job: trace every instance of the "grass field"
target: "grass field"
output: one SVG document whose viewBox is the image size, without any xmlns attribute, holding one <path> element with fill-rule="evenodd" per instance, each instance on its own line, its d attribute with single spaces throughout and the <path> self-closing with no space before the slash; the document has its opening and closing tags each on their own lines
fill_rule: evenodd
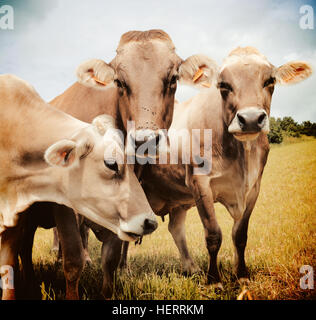
<svg viewBox="0 0 316 320">
<path fill-rule="evenodd" d="M 301 290 L 299 284 L 300 275 L 299 268 L 303 265 L 312 265 L 315 271 L 316 263 L 316 138 L 286 140 L 281 146 L 272 146 L 267 165 L 264 173 L 260 195 L 250 221 L 246 254 L 246 262 L 250 271 L 251 281 L 248 288 L 252 299 L 315 299 L 315 290 Z M 130 245 L 128 270 L 120 271 L 116 280 L 114 299 L 236 299 L 242 290 L 232 271 L 233 250 L 231 237 L 232 219 L 226 210 L 220 205 L 216 204 L 216 214 L 223 233 L 223 241 L 219 256 L 219 266 L 225 290 L 218 294 L 212 289 L 205 286 L 205 273 L 207 269 L 208 256 L 204 241 L 203 229 L 195 208 L 189 212 L 186 223 L 188 243 L 193 257 L 203 271 L 191 277 L 184 277 L 181 273 L 181 267 L 177 249 L 167 229 L 168 221 L 160 222 L 158 230 L 151 235 L 144 238 L 141 246 Z M 55 256 L 51 253 L 52 231 L 39 229 L 36 234 L 34 249 L 34 260 L 36 271 L 42 285 L 43 299 L 64 299 L 65 287 L 61 265 L 55 263 Z M 91 232 L 89 246 L 93 265 L 86 267 L 80 282 L 80 293 L 83 299 L 98 299 L 102 281 L 102 275 L 100 263 L 100 253 L 101 245 Z"/>
</svg>

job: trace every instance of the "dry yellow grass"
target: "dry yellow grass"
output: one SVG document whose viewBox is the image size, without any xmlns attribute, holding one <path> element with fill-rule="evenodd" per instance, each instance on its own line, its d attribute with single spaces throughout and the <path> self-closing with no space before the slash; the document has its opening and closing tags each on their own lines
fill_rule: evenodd
<svg viewBox="0 0 316 320">
<path fill-rule="evenodd" d="M 315 290 L 301 290 L 299 284 L 300 275 L 299 268 L 306 264 L 315 267 L 316 229 L 316 139 L 297 140 L 278 146 L 273 146 L 264 173 L 260 195 L 250 221 L 246 254 L 246 261 L 250 270 L 251 280 L 248 289 L 253 299 L 315 299 Z M 129 269 L 119 272 L 113 298 L 118 299 L 236 299 L 243 289 L 236 280 L 232 270 L 233 249 L 231 237 L 232 219 L 222 205 L 216 204 L 216 212 L 223 234 L 223 241 L 219 256 L 219 265 L 223 280 L 224 289 L 222 293 L 217 293 L 213 290 L 204 286 L 208 258 L 201 223 L 195 208 L 189 211 L 186 223 L 188 244 L 193 257 L 203 271 L 191 277 L 181 276 L 181 267 L 176 247 L 167 228 L 168 222 L 160 222 L 158 230 L 151 235 L 144 238 L 141 246 L 130 245 L 129 258 Z M 47 293 L 46 298 L 64 298 L 64 282 L 61 266 L 54 263 L 55 258 L 50 252 L 52 241 L 52 231 L 37 230 L 34 248 L 34 260 L 38 277 L 43 284 L 42 291 Z M 91 233 L 89 246 L 94 265 L 86 268 L 80 283 L 80 291 L 83 299 L 95 299 L 100 289 L 102 276 L 100 264 L 100 244 Z"/>
</svg>

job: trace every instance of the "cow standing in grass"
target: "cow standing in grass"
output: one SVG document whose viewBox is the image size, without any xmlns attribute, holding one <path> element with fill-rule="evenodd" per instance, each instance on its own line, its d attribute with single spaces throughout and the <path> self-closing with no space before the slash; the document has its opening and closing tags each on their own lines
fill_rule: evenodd
<svg viewBox="0 0 316 320">
<path fill-rule="evenodd" d="M 79 119 L 89 122 L 97 115 L 105 113 L 115 117 L 117 128 L 121 129 L 133 141 L 137 147 L 150 139 L 158 145 L 159 150 L 160 142 L 159 129 L 168 129 L 171 125 L 174 103 L 174 98 L 178 80 L 185 82 L 192 85 L 201 86 L 209 80 L 207 72 L 210 59 L 202 55 L 194 55 L 183 61 L 175 52 L 175 48 L 168 34 L 161 30 L 150 30 L 145 32 L 137 31 L 128 32 L 122 35 L 117 51 L 117 55 L 110 64 L 95 59 L 87 61 L 80 66 L 77 71 L 79 82 L 74 84 L 61 95 L 54 99 L 50 104 Z M 28 209 L 28 215 L 38 216 L 37 212 L 42 210 L 54 214 L 62 249 L 64 269 L 66 280 L 66 299 L 78 299 L 78 282 L 85 263 L 85 257 L 75 215 L 71 210 L 53 203 L 49 205 L 39 203 Z M 111 297 L 113 286 L 113 274 L 117 267 L 120 256 L 121 241 L 114 233 L 89 222 L 90 226 L 99 240 L 103 241 L 102 252 L 102 261 L 104 276 L 102 292 L 104 297 Z M 28 240 L 21 252 L 27 269 L 26 274 L 33 274 L 31 254 L 34 233 L 40 221 L 33 219 L 28 229 Z M 135 121 L 135 133 L 128 132 L 127 121 Z M 205 68 L 205 74 L 197 79 L 193 77 L 200 68 Z"/>
<path fill-rule="evenodd" d="M 0 276 L 5 275 L 8 268 L 12 268 L 14 278 L 18 271 L 18 248 L 24 242 L 22 211 L 37 201 L 54 201 L 78 211 L 91 220 L 109 229 L 123 240 L 131 238 L 129 233 L 143 235 L 147 232 L 146 225 L 157 225 L 156 218 L 132 169 L 124 163 L 113 167 L 112 159 L 105 158 L 105 152 L 110 143 L 104 139 L 105 132 L 115 139 L 115 132 L 108 130 L 113 127 L 113 118 L 105 115 L 95 118 L 92 124 L 85 123 L 47 105 L 28 83 L 12 75 L 0 75 L 0 200 Z M 3 299 L 15 299 L 15 287 L 3 280 Z M 42 217 L 47 213 L 42 211 Z"/>
<path fill-rule="evenodd" d="M 210 159 L 204 159 L 204 167 L 212 169 L 204 175 L 194 175 L 194 170 L 199 167 L 195 160 L 209 148 L 202 141 L 200 153 L 191 155 L 191 163 L 187 165 L 150 165 L 143 169 L 141 180 L 148 199 L 155 213 L 162 216 L 169 214 L 169 229 L 179 250 L 185 272 L 191 273 L 198 270 L 188 251 L 185 234 L 185 219 L 187 210 L 193 206 L 197 207 L 205 232 L 206 245 L 209 253 L 209 268 L 207 274 L 207 283 L 222 287 L 217 265 L 217 255 L 221 245 L 222 238 L 221 231 L 215 216 L 214 203 L 219 202 L 225 206 L 234 220 L 232 235 L 235 251 L 235 269 L 238 279 L 248 279 L 248 274 L 244 259 L 249 219 L 255 205 L 259 193 L 261 179 L 269 151 L 268 138 L 270 109 L 272 96 L 275 86 L 279 84 L 292 84 L 302 81 L 311 75 L 312 69 L 307 63 L 299 61 L 289 62 L 279 67 L 274 67 L 256 48 L 246 47 L 234 49 L 225 60 L 219 72 L 215 68 L 210 73 L 216 74 L 211 88 L 203 91 L 188 101 L 181 104 L 176 104 L 171 129 L 181 130 L 186 129 L 212 129 L 212 155 Z M 192 136 L 182 136 L 183 147 L 190 145 Z M 123 261 L 126 261 L 127 246 L 125 246 Z M 179 157 L 183 154 L 180 146 Z M 169 140 L 172 146 L 172 135 Z"/>
</svg>

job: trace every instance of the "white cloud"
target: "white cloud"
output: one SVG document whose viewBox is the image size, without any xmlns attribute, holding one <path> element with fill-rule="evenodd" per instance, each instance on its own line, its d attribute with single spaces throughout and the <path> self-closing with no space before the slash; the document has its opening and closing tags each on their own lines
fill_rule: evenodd
<svg viewBox="0 0 316 320">
<path fill-rule="evenodd" d="M 115 50 L 121 34 L 129 30 L 144 30 L 154 28 L 161 28 L 168 32 L 176 45 L 178 54 L 183 58 L 195 53 L 206 53 L 220 64 L 225 56 L 237 45 L 251 45 L 257 47 L 276 66 L 293 59 L 301 59 L 311 62 L 316 69 L 316 30 L 300 30 L 299 25 L 299 6 L 312 1 L 255 1 L 245 0 L 237 1 L 229 0 L 223 1 L 197 0 L 193 1 L 173 0 L 148 1 L 144 0 L 120 1 L 40 1 L 41 5 L 36 0 L 20 1 L 7 0 L 6 3 L 13 5 L 16 10 L 16 30 L 11 33 L 0 31 L 0 73 L 14 73 L 32 83 L 45 100 L 50 100 L 62 92 L 75 81 L 74 70 L 81 61 L 91 57 L 100 58 L 110 61 L 115 55 Z M 316 80 L 315 75 L 304 82 L 292 87 L 277 88 L 273 97 L 272 114 L 282 116 L 290 115 L 298 121 L 309 120 L 316 121 Z M 183 100 L 196 93 L 193 89 L 180 86 L 177 93 L 177 99 Z"/>
</svg>

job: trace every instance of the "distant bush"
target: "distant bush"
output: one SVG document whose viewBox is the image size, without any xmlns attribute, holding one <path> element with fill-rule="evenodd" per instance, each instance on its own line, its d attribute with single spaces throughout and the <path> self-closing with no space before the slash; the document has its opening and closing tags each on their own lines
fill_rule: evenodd
<svg viewBox="0 0 316 320">
<path fill-rule="evenodd" d="M 271 117 L 270 120 L 270 131 L 268 135 L 269 143 L 274 143 L 278 144 L 282 143 L 283 139 L 283 135 L 282 130 L 280 124 L 280 119 L 277 119 L 277 120 L 273 117 Z"/>
<path fill-rule="evenodd" d="M 292 117 L 284 117 L 280 122 L 280 126 L 281 128 L 287 136 L 296 137 L 300 137 L 300 126 L 297 122 L 296 123 Z"/>
<path fill-rule="evenodd" d="M 300 130 L 301 134 L 307 135 L 308 136 L 312 136 L 316 137 L 316 123 L 313 123 L 309 121 L 305 121 L 299 126 L 301 127 Z"/>
<path fill-rule="evenodd" d="M 270 133 L 268 134 L 268 138 L 270 143 L 278 143 L 276 144 L 282 143 L 284 136 L 298 138 L 302 135 L 312 136 L 316 137 L 316 124 L 309 121 L 305 121 L 300 124 L 294 121 L 293 117 L 276 118 L 272 117 L 270 119 Z"/>
</svg>

